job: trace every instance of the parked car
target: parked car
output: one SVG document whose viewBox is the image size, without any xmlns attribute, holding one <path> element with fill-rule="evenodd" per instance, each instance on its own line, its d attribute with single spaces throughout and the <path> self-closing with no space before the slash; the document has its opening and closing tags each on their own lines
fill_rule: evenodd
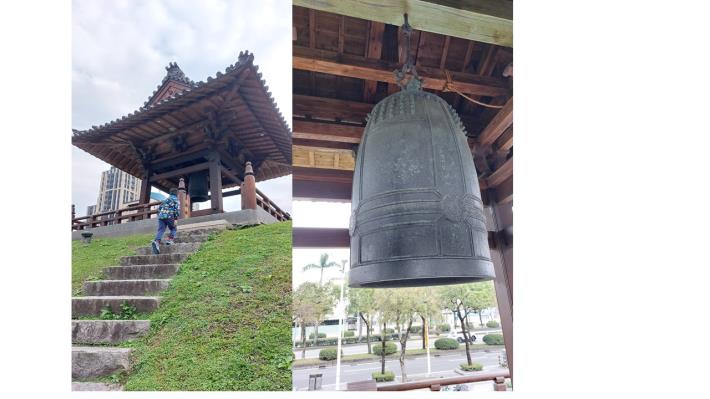
<svg viewBox="0 0 710 399">
<path fill-rule="evenodd" d="M 450 332 L 447 336 L 448 338 L 452 338 L 457 340 L 460 344 L 465 342 L 463 333 L 462 331 L 458 331 L 456 332 Z M 477 339 L 475 335 L 469 333 L 469 343 L 474 343 Z"/>
</svg>

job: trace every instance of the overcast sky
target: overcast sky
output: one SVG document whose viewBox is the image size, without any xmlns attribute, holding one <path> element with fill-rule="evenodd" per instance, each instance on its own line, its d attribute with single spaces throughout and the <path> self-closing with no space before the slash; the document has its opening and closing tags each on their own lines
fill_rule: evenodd
<svg viewBox="0 0 710 399">
<path fill-rule="evenodd" d="M 195 81 L 203 81 L 236 62 L 239 51 L 248 50 L 255 54 L 256 63 L 286 120 L 291 122 L 291 5 L 289 1 L 273 0 L 248 1 L 244 0 L 126 0 L 73 0 L 72 18 L 72 127 L 80 130 L 105 123 L 137 110 L 160 84 L 166 72 L 164 68 L 169 62 L 176 62 L 189 78 Z M 78 215 L 84 215 L 87 206 L 96 203 L 101 172 L 108 169 L 109 165 L 73 146 L 72 195 Z M 257 183 L 257 187 L 284 209 L 291 212 L 291 176 Z M 227 211 L 239 209 L 240 197 L 227 197 L 224 203 Z"/>
<path fill-rule="evenodd" d="M 329 202 L 293 201 L 293 227 L 302 227 L 349 228 L 351 203 Z M 292 250 L 293 284 L 294 289 L 305 281 L 318 282 L 320 278 L 320 272 L 317 268 L 303 271 L 304 266 L 311 263 L 319 264 L 320 254 L 329 253 L 329 260 L 341 264 L 343 260 L 349 260 L 349 248 L 328 248 L 324 249 L 306 248 L 296 248 Z M 338 267 L 325 269 L 323 276 L 324 283 L 331 279 L 339 279 L 342 275 Z"/>
</svg>

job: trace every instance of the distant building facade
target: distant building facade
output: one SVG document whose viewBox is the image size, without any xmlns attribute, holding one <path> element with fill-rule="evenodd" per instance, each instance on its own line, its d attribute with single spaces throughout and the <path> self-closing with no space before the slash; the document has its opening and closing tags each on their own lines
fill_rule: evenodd
<svg viewBox="0 0 710 399">
<path fill-rule="evenodd" d="M 96 214 L 96 205 L 89 205 L 88 207 L 87 205 L 86 215 L 89 216 L 94 214 L 95 212 Z"/>
<path fill-rule="evenodd" d="M 141 180 L 115 167 L 112 167 L 107 171 L 102 172 L 99 192 L 97 202 L 94 209 L 94 213 L 99 213 L 112 211 L 127 207 L 127 203 L 136 202 L 139 196 Z"/>
</svg>

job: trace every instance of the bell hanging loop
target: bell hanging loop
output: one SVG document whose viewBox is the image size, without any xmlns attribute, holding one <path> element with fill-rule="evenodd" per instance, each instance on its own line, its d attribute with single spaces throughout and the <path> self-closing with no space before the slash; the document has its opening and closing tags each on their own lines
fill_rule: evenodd
<svg viewBox="0 0 710 399">
<path fill-rule="evenodd" d="M 402 25 L 402 29 L 404 36 L 404 42 L 405 61 L 401 69 L 395 70 L 394 73 L 396 83 L 401 90 L 420 90 L 422 86 L 422 81 L 417 72 L 411 54 L 411 40 L 412 28 L 408 21 L 408 14 L 404 13 L 404 24 Z M 411 75 L 408 81 L 404 82 L 407 74 Z"/>
</svg>

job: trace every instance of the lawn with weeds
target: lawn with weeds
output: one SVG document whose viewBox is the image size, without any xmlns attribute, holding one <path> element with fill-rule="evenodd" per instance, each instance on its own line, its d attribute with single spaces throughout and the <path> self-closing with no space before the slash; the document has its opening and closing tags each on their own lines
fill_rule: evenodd
<svg viewBox="0 0 710 399">
<path fill-rule="evenodd" d="M 167 290 L 163 292 L 160 307 L 150 315 L 151 330 L 148 335 L 129 344 L 134 348 L 134 363 L 132 373 L 121 378 L 126 390 L 156 391 L 169 390 L 254 390 L 292 390 L 291 367 L 293 356 L 291 349 L 291 222 L 284 222 L 233 231 L 224 231 L 208 240 L 199 251 L 185 262 Z"/>
<path fill-rule="evenodd" d="M 103 268 L 110 266 L 115 266 L 119 264 L 119 259 L 123 256 L 127 256 L 134 255 L 137 248 L 149 245 L 152 238 L 152 234 L 143 234 L 114 238 L 95 238 L 89 244 L 85 244 L 78 240 L 72 241 L 72 295 L 79 295 L 83 281 L 101 279 Z"/>
</svg>

